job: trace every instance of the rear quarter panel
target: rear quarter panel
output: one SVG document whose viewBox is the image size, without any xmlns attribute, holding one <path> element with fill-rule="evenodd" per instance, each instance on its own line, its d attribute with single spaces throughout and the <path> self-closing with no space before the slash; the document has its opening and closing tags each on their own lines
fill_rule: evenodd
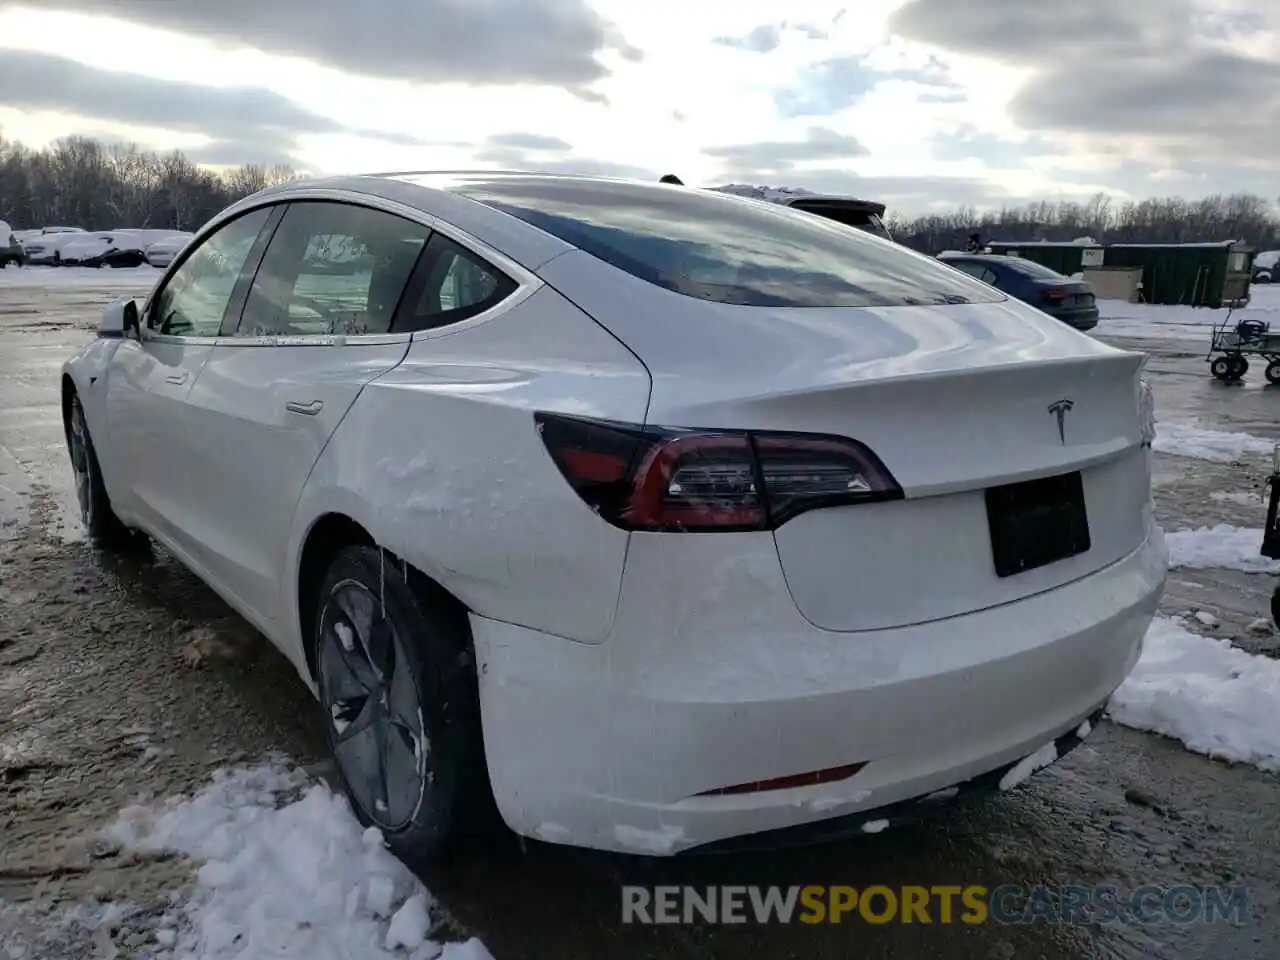
<svg viewBox="0 0 1280 960">
<path fill-rule="evenodd" d="M 294 525 L 288 583 L 297 583 L 297 560 L 306 531 L 326 512 L 341 512 L 360 522 L 380 543 L 439 581 L 475 613 L 583 642 L 601 642 L 609 632 L 617 606 L 629 535 L 605 523 L 572 491 L 545 449 L 532 415 L 538 409 L 635 422 L 644 421 L 651 387 L 648 371 L 626 347 L 553 289 L 544 286 L 516 307 L 480 322 L 416 334 L 405 361 L 367 386 L 323 453 L 305 489 Z"/>
</svg>

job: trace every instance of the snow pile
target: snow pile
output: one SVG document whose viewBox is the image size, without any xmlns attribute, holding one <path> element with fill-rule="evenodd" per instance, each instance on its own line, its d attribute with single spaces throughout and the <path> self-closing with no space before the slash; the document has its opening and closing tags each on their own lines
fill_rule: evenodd
<svg viewBox="0 0 1280 960">
<path fill-rule="evenodd" d="M 1276 442 L 1245 433 L 1223 432 L 1182 424 L 1167 424 L 1161 423 L 1152 448 L 1157 452 L 1197 459 L 1219 462 L 1231 462 L 1245 456 L 1271 456 Z"/>
<path fill-rule="evenodd" d="M 172 799 L 158 807 L 135 806 L 125 809 L 107 834 L 127 849 L 143 852 L 176 851 L 200 860 L 194 897 L 161 921 L 156 940 L 172 960 L 264 960 L 291 956 L 311 960 L 433 960 L 492 960 L 479 941 L 441 945 L 430 940 L 432 896 L 387 849 L 377 829 L 361 829 L 344 799 L 281 763 L 217 773 L 212 784 L 191 798 Z"/>
<path fill-rule="evenodd" d="M 1058 758 L 1056 743 L 1051 741 L 1031 754 L 1025 757 L 1007 771 L 1002 777 L 998 785 L 999 791 L 1009 791 L 1024 782 L 1037 771 L 1054 763 Z"/>
<path fill-rule="evenodd" d="M 1252 655 L 1231 645 L 1229 641 L 1200 636 L 1185 629 L 1179 619 L 1155 618 L 1146 636 L 1143 653 L 1134 670 L 1112 697 L 1108 709 L 1110 718 L 1121 724 L 1178 739 L 1195 752 L 1235 762 L 1251 763 L 1267 771 L 1280 771 L 1280 726 L 1274 723 L 1275 710 L 1280 701 L 1280 662 L 1264 656 Z"/>
<path fill-rule="evenodd" d="M 1280 573 L 1280 562 L 1263 557 L 1260 553 L 1264 532 L 1261 528 L 1239 528 L 1224 523 L 1211 527 L 1204 527 L 1193 530 L 1183 530 L 1164 534 L 1170 556 L 1169 565 L 1171 569 L 1181 568 L 1204 569 L 1214 568 L 1235 570 L 1247 573 Z"/>
</svg>

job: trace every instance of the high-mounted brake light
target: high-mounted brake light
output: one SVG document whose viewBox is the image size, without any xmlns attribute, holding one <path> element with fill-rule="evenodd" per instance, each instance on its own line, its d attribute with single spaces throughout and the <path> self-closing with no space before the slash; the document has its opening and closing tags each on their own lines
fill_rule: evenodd
<svg viewBox="0 0 1280 960">
<path fill-rule="evenodd" d="M 651 427 L 539 412 L 534 417 L 544 442 L 562 474 L 582 499 L 608 522 L 623 529 L 653 531 L 757 531 L 775 529 L 800 513 L 826 507 L 900 499 L 903 490 L 877 456 L 857 440 L 819 434 Z"/>
</svg>

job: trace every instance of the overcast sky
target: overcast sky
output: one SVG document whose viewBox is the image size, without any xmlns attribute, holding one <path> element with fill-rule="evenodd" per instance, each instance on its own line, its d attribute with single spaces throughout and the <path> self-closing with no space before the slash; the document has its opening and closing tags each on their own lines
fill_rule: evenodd
<svg viewBox="0 0 1280 960">
<path fill-rule="evenodd" d="M 648 177 L 674 171 L 688 183 L 746 182 L 863 195 L 904 213 L 1108 192 L 1123 196 L 1244 191 L 1280 196 L 1280 7 L 1256 0 L 845 0 L 367 0 L 0 0 L 0 133 L 36 145 L 74 132 L 185 152 L 204 163 L 287 162 L 316 173 L 479 167 L 554 170 Z"/>
</svg>

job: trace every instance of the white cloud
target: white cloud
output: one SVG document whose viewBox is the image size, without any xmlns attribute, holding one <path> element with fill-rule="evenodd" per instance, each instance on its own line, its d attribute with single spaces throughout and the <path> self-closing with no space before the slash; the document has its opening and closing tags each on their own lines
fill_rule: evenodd
<svg viewBox="0 0 1280 960">
<path fill-rule="evenodd" d="M 50 9 L 15 6 L 0 9 L 0 48 L 44 52 L 104 70 L 126 71 L 165 81 L 259 90 L 296 103 L 300 114 L 323 118 L 312 130 L 285 131 L 298 165 L 325 172 L 469 166 L 483 156 L 520 159 L 517 146 L 496 152 L 489 138 L 520 133 L 562 140 L 571 150 L 526 154 L 542 166 L 675 171 L 688 183 L 713 183 L 752 176 L 746 146 L 805 141 L 815 126 L 865 146 L 867 152 L 797 161 L 788 172 L 797 185 L 821 190 L 857 183 L 919 183 L 901 193 L 917 209 L 932 205 L 920 196 L 942 184 L 934 202 L 955 203 L 944 184 L 965 181 L 964 201 L 986 194 L 990 203 L 1056 193 L 1084 194 L 1101 187 L 1124 193 L 1126 165 L 1146 164 L 1172 183 L 1203 183 L 1206 190 L 1224 188 L 1211 177 L 1176 180 L 1177 171 L 1148 139 L 1115 137 L 1114 143 L 1077 131 L 1040 131 L 1051 149 L 1021 150 L 1029 135 L 1011 119 L 1019 94 L 1033 78 L 1034 65 L 889 35 L 892 17 L 905 0 L 796 0 L 782 8 L 774 1 L 586 0 L 521 0 L 562 19 L 565 53 L 540 48 L 524 73 L 487 85 L 450 81 L 446 66 L 401 79 L 371 75 L 367 52 L 343 58 L 342 67 L 262 50 L 322 51 L 326 36 L 313 45 L 263 41 L 261 51 L 244 48 L 225 36 L 204 38 L 66 10 L 88 0 L 53 0 Z M 69 104 L 54 111 L 46 104 L 22 106 L 14 92 L 0 89 L 0 121 L 7 137 L 40 143 L 72 132 L 132 138 L 152 147 L 195 148 L 210 142 L 191 133 L 120 125 Z M 572 87 L 534 81 L 542 70 L 577 70 Z M 477 28 L 497 23 L 492 13 L 508 0 L 477 0 Z M 935 150 L 937 138 L 964 135 L 974 147 L 961 153 Z M 1253 0 L 1202 0 L 1236 16 Z M 455 18 L 467 9 L 451 0 L 417 0 L 426 7 L 443 3 Z M 786 97 L 795 106 L 832 113 L 787 116 Z M 1273 49 L 1251 33 L 1239 45 Z M 345 0 L 313 0 L 315 16 L 328 5 Z M 457 69 L 476 76 L 485 70 L 469 63 Z"/>
</svg>

